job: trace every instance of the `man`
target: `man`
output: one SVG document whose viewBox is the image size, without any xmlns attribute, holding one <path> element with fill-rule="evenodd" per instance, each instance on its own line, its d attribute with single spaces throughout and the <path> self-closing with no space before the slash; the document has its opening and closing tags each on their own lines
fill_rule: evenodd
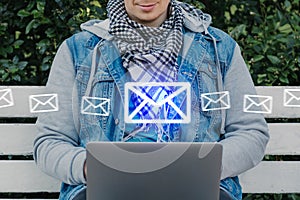
<svg viewBox="0 0 300 200">
<path fill-rule="evenodd" d="M 223 32 L 210 26 L 211 17 L 187 4 L 171 0 L 110 0 L 107 6 L 109 19 L 103 21 L 93 20 L 81 25 L 83 31 L 67 39 L 60 47 L 53 63 L 47 86 L 50 90 L 58 94 L 60 102 L 60 111 L 39 116 L 37 124 L 40 132 L 34 143 L 34 157 L 37 164 L 43 171 L 63 182 L 59 199 L 85 199 L 86 168 L 85 164 L 86 154 L 85 145 L 91 141 L 136 141 L 159 142 L 177 142 L 187 141 L 200 142 L 205 141 L 220 142 L 223 146 L 222 172 L 220 190 L 220 199 L 242 199 L 242 194 L 237 175 L 251 168 L 260 162 L 264 155 L 265 148 L 269 138 L 267 126 L 262 114 L 243 113 L 243 98 L 245 94 L 255 94 L 254 86 L 238 46 L 235 41 Z M 176 82 L 180 80 L 185 80 L 190 83 L 193 90 L 192 101 L 192 124 L 188 129 L 178 124 L 125 124 L 124 119 L 124 105 L 120 105 L 124 94 L 124 84 L 129 76 L 132 81 L 153 82 Z M 109 99 L 111 104 L 109 116 L 85 115 L 79 112 L 83 96 L 91 96 Z M 231 109 L 217 109 L 201 106 L 201 94 L 221 92 L 228 91 L 230 95 Z M 140 118 L 149 119 L 162 114 L 162 110 L 154 110 L 150 107 L 146 107 L 138 114 Z M 131 108 L 135 108 L 142 102 L 139 98 L 131 96 Z M 157 98 L 172 92 L 172 88 L 160 90 Z M 149 87 L 146 92 L 153 93 Z"/>
</svg>

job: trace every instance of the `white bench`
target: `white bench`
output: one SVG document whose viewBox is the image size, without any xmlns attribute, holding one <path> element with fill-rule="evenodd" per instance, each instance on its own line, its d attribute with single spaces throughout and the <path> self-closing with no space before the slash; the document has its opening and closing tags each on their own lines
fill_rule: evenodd
<svg viewBox="0 0 300 200">
<path fill-rule="evenodd" d="M 33 138 L 38 134 L 34 124 L 24 123 L 0 123 L 0 194 L 15 193 L 19 194 L 24 193 L 53 193 L 57 194 L 59 191 L 60 183 L 56 180 L 42 173 L 35 165 L 33 160 L 14 160 L 2 159 L 11 156 L 23 156 L 32 155 Z M 240 177 L 244 193 L 300 193 L 300 160 L 294 161 L 263 161 L 256 167 L 241 175 Z M 271 139 L 268 145 L 266 154 L 271 155 L 300 156 L 300 123 L 269 123 Z M 44 87 L 34 86 L 0 86 L 0 91 L 9 87 L 12 91 L 15 104 L 13 106 L 5 108 L 0 108 L 0 118 L 31 118 L 36 116 L 29 112 L 29 95 L 45 93 Z M 289 108 L 283 106 L 283 95 L 284 89 L 293 87 L 257 87 L 258 94 L 269 96 L 273 96 L 273 114 L 266 116 L 269 118 L 300 118 L 300 108 Z M 45 198 L 44 195 L 38 198 Z"/>
</svg>

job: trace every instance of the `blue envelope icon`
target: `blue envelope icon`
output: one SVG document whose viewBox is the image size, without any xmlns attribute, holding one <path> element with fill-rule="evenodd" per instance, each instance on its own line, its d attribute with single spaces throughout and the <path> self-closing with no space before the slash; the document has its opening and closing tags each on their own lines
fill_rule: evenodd
<svg viewBox="0 0 300 200">
<path fill-rule="evenodd" d="M 191 85 L 187 82 L 129 82 L 125 84 L 125 94 L 124 117 L 126 123 L 180 123 L 178 124 L 186 123 L 190 123 L 191 119 Z M 169 112 L 165 115 L 157 115 L 156 118 L 143 118 L 142 114 L 142 110 L 146 107 L 149 108 L 151 112 L 155 113 L 158 110 L 163 110 L 160 108 L 168 108 Z M 133 109 L 129 107 L 132 95 L 134 95 L 140 100 L 140 104 Z M 172 88 L 172 92 L 161 95 L 162 98 L 154 98 L 159 92 L 166 89 L 164 88 Z M 151 88 L 151 94 L 145 92 L 145 88 Z M 142 117 L 137 117 L 138 115 L 142 116 Z M 169 117 L 171 116 L 177 116 L 175 117 Z M 173 113 L 170 115 L 168 114 Z"/>
</svg>

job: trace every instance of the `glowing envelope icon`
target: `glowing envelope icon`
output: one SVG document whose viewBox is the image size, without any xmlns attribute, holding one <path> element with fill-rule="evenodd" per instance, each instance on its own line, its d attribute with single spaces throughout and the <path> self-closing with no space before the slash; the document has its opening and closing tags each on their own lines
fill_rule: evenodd
<svg viewBox="0 0 300 200">
<path fill-rule="evenodd" d="M 125 84 L 125 104 L 124 108 L 125 120 L 126 123 L 190 123 L 191 119 L 191 88 L 189 83 L 185 82 L 129 82 Z M 176 113 L 180 117 L 175 119 L 164 118 L 154 119 L 145 119 L 135 118 L 137 114 L 139 114 L 144 107 L 147 106 L 154 108 L 162 107 L 166 105 L 166 104 L 173 109 Z M 171 94 L 164 96 L 164 98 L 157 101 L 145 93 L 144 90 L 146 87 L 157 88 L 157 89 L 167 87 L 171 87 L 175 89 Z M 133 111 L 129 111 L 130 94 L 134 94 L 141 99 L 140 105 L 136 107 Z M 182 106 L 179 106 L 172 100 L 177 97 L 180 99 L 184 99 L 186 100 L 181 102 L 186 105 Z M 186 110 L 181 110 L 181 107 L 186 108 Z"/>
</svg>

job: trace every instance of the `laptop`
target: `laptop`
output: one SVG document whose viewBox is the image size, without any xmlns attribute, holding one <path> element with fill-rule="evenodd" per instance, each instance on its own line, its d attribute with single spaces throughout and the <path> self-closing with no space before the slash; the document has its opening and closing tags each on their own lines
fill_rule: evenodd
<svg viewBox="0 0 300 200">
<path fill-rule="evenodd" d="M 87 200 L 203 200 L 219 200 L 219 189 L 221 170 L 222 148 L 221 144 L 217 143 L 162 143 L 140 142 L 92 142 L 87 144 Z"/>
</svg>

